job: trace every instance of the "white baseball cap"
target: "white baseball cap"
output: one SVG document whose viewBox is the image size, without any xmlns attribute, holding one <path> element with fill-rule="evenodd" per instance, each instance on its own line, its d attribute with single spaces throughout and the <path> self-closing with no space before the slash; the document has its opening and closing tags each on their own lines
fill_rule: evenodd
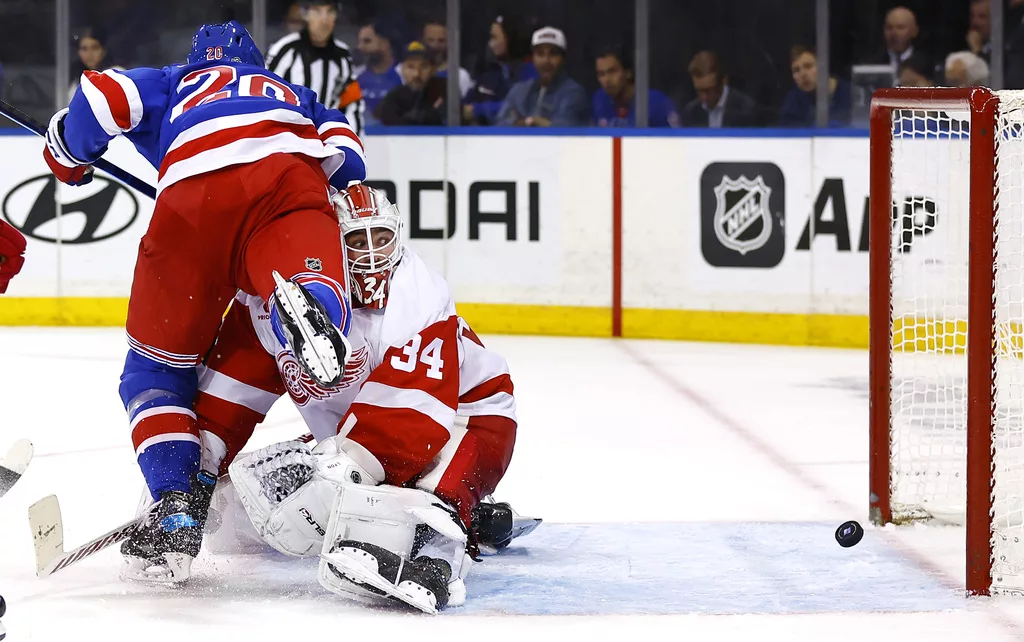
<svg viewBox="0 0 1024 642">
<path fill-rule="evenodd" d="M 543 27 L 532 34 L 531 47 L 535 47 L 542 44 L 549 44 L 558 47 L 564 51 L 567 50 L 566 39 L 562 30 L 552 27 Z"/>
</svg>

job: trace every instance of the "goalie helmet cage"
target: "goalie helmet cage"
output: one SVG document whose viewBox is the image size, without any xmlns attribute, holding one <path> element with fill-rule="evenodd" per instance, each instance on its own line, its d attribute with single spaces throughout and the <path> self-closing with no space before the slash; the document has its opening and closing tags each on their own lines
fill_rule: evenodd
<svg viewBox="0 0 1024 642">
<path fill-rule="evenodd" d="M 877 524 L 936 519 L 965 526 L 967 594 L 1024 593 L 1024 342 L 1024 92 L 996 92 L 981 88 L 895 88 L 876 91 L 870 106 L 870 518 Z"/>
</svg>

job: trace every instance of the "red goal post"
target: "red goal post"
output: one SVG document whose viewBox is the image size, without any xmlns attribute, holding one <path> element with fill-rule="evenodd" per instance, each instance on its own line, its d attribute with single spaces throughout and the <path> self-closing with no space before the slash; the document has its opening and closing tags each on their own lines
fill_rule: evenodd
<svg viewBox="0 0 1024 642">
<path fill-rule="evenodd" d="M 870 131 L 870 426 L 869 483 L 871 520 L 878 524 L 936 518 L 964 524 L 966 532 L 966 587 L 969 594 L 988 594 L 995 589 L 1017 590 L 1017 551 L 1001 540 L 1000 529 L 1018 534 L 1017 516 L 1001 521 L 994 508 L 996 490 L 1019 494 L 1024 485 L 1011 489 L 995 472 L 998 451 L 997 400 L 999 379 L 1016 378 L 1016 366 L 1004 361 L 1021 355 L 1002 355 L 996 334 L 1012 326 L 998 319 L 997 223 L 1001 165 L 1008 161 L 997 158 L 1001 140 L 1008 148 L 1020 145 L 1022 116 L 1012 119 L 1000 107 L 1001 93 L 983 89 L 899 88 L 876 91 L 871 102 Z M 926 211 L 924 223 L 914 218 L 921 209 Z M 1019 338 L 1010 338 L 1008 346 L 1020 346 Z M 1002 170 L 1022 170 L 1012 162 Z M 992 565 L 1001 554 L 1003 565 Z"/>
</svg>

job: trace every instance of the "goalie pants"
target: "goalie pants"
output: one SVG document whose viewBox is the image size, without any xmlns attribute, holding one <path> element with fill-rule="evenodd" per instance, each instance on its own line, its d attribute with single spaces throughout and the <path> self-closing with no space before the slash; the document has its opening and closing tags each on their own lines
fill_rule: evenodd
<svg viewBox="0 0 1024 642">
<path fill-rule="evenodd" d="M 139 247 L 127 317 L 128 353 L 119 390 L 131 423 L 132 438 L 142 472 L 155 499 L 168 490 L 189 491 L 189 478 L 199 468 L 201 444 L 193 403 L 197 387 L 197 366 L 211 347 L 226 309 L 239 289 L 268 301 L 274 289 L 273 269 L 286 278 L 305 273 L 327 285 L 342 310 L 348 310 L 347 287 L 338 222 L 327 192 L 327 179 L 317 162 L 302 155 L 274 154 L 253 163 L 234 166 L 181 180 L 159 193 L 150 226 Z"/>
</svg>

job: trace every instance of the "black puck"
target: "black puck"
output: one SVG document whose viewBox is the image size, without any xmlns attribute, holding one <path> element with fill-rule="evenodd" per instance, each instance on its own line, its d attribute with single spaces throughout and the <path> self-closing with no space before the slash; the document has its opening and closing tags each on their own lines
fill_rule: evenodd
<svg viewBox="0 0 1024 642">
<path fill-rule="evenodd" d="M 859 543 L 863 537 L 864 533 L 863 527 L 857 522 L 852 520 L 846 522 L 839 526 L 835 533 L 835 537 L 840 546 L 845 547 L 852 547 Z"/>
<path fill-rule="evenodd" d="M 4 599 L 1 595 L 0 598 L 0 618 L 1 618 L 5 615 L 6 611 L 6 604 Z"/>
</svg>

